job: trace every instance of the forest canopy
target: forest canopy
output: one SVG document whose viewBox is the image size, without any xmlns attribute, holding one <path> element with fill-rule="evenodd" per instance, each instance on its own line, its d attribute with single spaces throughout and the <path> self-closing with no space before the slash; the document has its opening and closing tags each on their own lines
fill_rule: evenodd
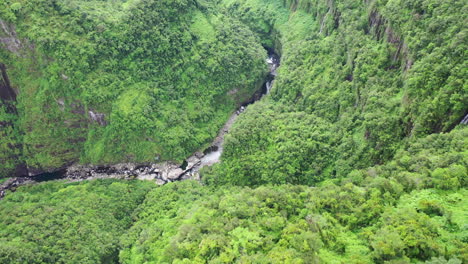
<svg viewBox="0 0 468 264">
<path fill-rule="evenodd" d="M 0 263 L 307 263 L 468 264 L 468 130 L 466 122 L 468 111 L 466 1 L 456 0 L 295 0 L 116 0 L 110 1 L 88 0 L 0 0 L 0 184 L 23 169 L 32 174 L 62 169 L 71 164 L 104 165 L 127 162 L 138 164 L 166 161 L 180 163 L 195 152 L 205 149 L 240 105 L 245 105 L 268 78 L 267 50 L 282 57 L 270 93 L 241 112 L 225 136 L 220 163 L 200 170 L 201 180 L 174 182 L 161 186 L 149 181 L 104 179 L 72 182 L 64 180 L 27 185 L 7 192 L 0 202 Z"/>
<path fill-rule="evenodd" d="M 258 88 L 266 72 L 266 54 L 257 37 L 244 24 L 214 9 L 212 2 L 196 3 L 192 1 L 19 1 L 1 0 L 0 6 L 7 6 L 10 15 L 4 17 L 5 35 L 20 43 L 19 50 L 0 49 L 0 60 L 6 64 L 11 86 L 20 92 L 15 106 L 19 115 L 12 118 L 1 110 L 0 121 L 10 125 L 0 131 L 5 137 L 0 138 L 1 160 L 12 165 L 0 168 L 3 176 L 9 175 L 16 162 L 24 163 L 31 170 L 48 171 L 75 162 L 99 164 L 123 162 L 153 162 L 157 160 L 180 161 L 209 143 L 225 121 L 238 105 L 249 99 Z M 11 150 L 13 144 L 17 149 Z"/>
</svg>

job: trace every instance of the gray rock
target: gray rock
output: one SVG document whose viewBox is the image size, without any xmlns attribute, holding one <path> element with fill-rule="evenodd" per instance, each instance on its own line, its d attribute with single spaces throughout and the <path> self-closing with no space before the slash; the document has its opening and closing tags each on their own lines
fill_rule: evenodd
<svg viewBox="0 0 468 264">
<path fill-rule="evenodd" d="M 97 123 L 101 126 L 105 126 L 107 125 L 107 121 L 105 119 L 105 114 L 97 112 L 91 111 L 92 110 L 88 111 L 88 113 L 89 116 L 92 121 Z"/>
<path fill-rule="evenodd" d="M 166 181 L 160 179 L 156 179 L 156 184 L 161 185 L 163 185 L 167 183 Z"/>
<path fill-rule="evenodd" d="M 467 125 L 468 123 L 468 113 L 462 120 L 460 123 L 461 124 Z"/>
<path fill-rule="evenodd" d="M 168 179 L 173 181 L 179 179 L 180 177 L 184 172 L 185 171 L 180 168 L 176 168 L 176 169 L 171 170 L 167 173 L 167 177 Z"/>
<path fill-rule="evenodd" d="M 0 28 L 5 33 L 0 35 L 7 35 L 3 37 L 0 37 L 0 42 L 2 45 L 4 47 L 9 51 L 17 55 L 19 55 L 23 45 L 19 38 L 18 38 L 14 25 L 9 24 L 4 21 L 0 19 Z"/>
</svg>

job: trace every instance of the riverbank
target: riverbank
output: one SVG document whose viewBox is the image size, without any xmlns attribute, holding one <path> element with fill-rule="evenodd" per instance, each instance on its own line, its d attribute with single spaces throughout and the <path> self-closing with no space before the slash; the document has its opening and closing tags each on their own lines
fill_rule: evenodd
<svg viewBox="0 0 468 264">
<path fill-rule="evenodd" d="M 231 115 L 212 142 L 210 146 L 203 151 L 198 151 L 188 158 L 181 164 L 170 162 L 138 164 L 134 163 L 122 163 L 111 165 L 73 165 L 61 170 L 49 173 L 45 173 L 34 176 L 28 176 L 11 178 L 6 180 L 0 184 L 0 199 L 4 197 L 7 191 L 15 191 L 19 186 L 23 185 L 55 180 L 65 180 L 71 182 L 98 179 L 146 180 L 153 181 L 158 185 L 162 185 L 171 182 L 190 179 L 196 180 L 200 180 L 199 171 L 206 166 L 211 166 L 219 162 L 222 154 L 223 148 L 224 138 L 236 120 L 245 110 L 249 105 L 254 103 L 270 92 L 275 77 L 277 73 L 276 71 L 280 64 L 280 59 L 277 54 L 269 50 L 266 62 L 268 64 L 269 72 L 261 89 L 254 94 L 251 99 L 242 105 Z"/>
</svg>

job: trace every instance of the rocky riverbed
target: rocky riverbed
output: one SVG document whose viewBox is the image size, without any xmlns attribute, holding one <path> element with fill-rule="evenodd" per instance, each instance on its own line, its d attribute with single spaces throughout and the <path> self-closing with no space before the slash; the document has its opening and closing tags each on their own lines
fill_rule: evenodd
<svg viewBox="0 0 468 264">
<path fill-rule="evenodd" d="M 130 163 L 123 163 L 111 165 L 72 165 L 65 169 L 59 171 L 32 176 L 19 177 L 11 178 L 0 184 L 0 199 L 3 198 L 7 190 L 15 191 L 18 186 L 53 180 L 66 180 L 70 182 L 97 179 L 124 179 L 129 180 L 134 179 L 155 181 L 156 184 L 162 185 L 171 182 L 190 179 L 200 180 L 199 170 L 206 166 L 210 166 L 220 161 L 220 159 L 223 149 L 224 138 L 232 126 L 239 115 L 243 113 L 247 106 L 258 100 L 264 95 L 270 92 L 279 63 L 279 58 L 274 52 L 270 52 L 266 62 L 269 67 L 269 73 L 261 90 L 252 97 L 253 98 L 234 112 L 219 132 L 217 136 L 209 147 L 202 152 L 198 151 L 188 158 L 181 164 L 170 162 L 140 164 Z"/>
</svg>

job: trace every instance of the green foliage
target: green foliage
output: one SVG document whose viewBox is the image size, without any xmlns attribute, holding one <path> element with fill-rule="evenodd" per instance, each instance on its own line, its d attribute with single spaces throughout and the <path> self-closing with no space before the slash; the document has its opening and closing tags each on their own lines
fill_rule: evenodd
<svg viewBox="0 0 468 264">
<path fill-rule="evenodd" d="M 312 184 L 320 181 L 327 177 L 327 166 L 332 158 L 330 154 L 331 136 L 328 131 L 329 123 L 318 117 L 301 112 L 292 112 L 272 106 L 268 101 L 261 101 L 248 108 L 244 116 L 240 117 L 232 127 L 232 131 L 226 137 L 224 145 L 223 162 L 218 170 L 214 169 L 215 173 L 212 177 L 205 172 L 204 181 L 209 184 L 222 184 L 229 183 L 237 185 L 243 185 L 256 186 L 269 183 L 278 184 Z"/>
<path fill-rule="evenodd" d="M 157 189 L 151 193 L 138 211 L 137 223 L 124 238 L 124 249 L 120 255 L 122 263 L 182 263 L 186 262 L 217 263 L 318 263 L 320 259 L 320 249 L 326 245 L 333 251 L 332 245 L 338 248 L 348 246 L 348 241 L 335 242 L 333 236 L 340 232 L 340 227 L 331 216 L 314 214 L 313 192 L 309 188 L 300 186 L 262 187 L 254 190 L 234 188 L 211 191 L 192 182 L 183 183 L 169 184 Z"/>
<path fill-rule="evenodd" d="M 405 122 L 410 122 L 413 126 L 413 133 L 423 134 L 450 130 L 459 121 L 461 116 L 466 114 L 467 86 L 463 76 L 466 76 L 466 61 L 464 52 L 466 51 L 466 30 L 463 20 L 463 14 L 466 9 L 466 3 L 462 1 L 445 1 L 426 0 L 408 3 L 404 1 L 378 1 L 377 7 L 390 22 L 407 46 L 409 55 L 408 62 L 413 64 L 409 70 L 404 87 L 410 103 L 405 106 L 405 110 L 408 114 L 405 118 Z"/>
<path fill-rule="evenodd" d="M 171 252 L 164 253 L 169 244 L 170 238 L 176 234 L 177 230 L 181 223 L 179 218 L 185 214 L 189 214 L 191 208 L 194 203 L 206 195 L 208 191 L 198 184 L 191 181 L 187 181 L 179 183 L 171 183 L 157 189 L 153 192 L 148 193 L 147 197 L 144 202 L 135 212 L 135 216 L 137 221 L 122 238 L 121 242 L 123 249 L 120 253 L 120 260 L 125 263 L 140 263 L 151 260 L 152 261 L 170 258 Z M 138 239 L 140 235 L 149 238 L 155 238 L 150 240 L 144 239 Z M 145 250 L 151 246 L 151 251 Z"/>
<path fill-rule="evenodd" d="M 453 259 L 465 259 L 466 244 L 465 219 L 467 207 L 465 196 L 466 190 L 449 193 L 434 189 L 428 189 L 406 193 L 403 186 L 392 179 L 375 178 L 358 185 L 350 183 L 327 184 L 316 188 L 288 185 L 274 186 L 263 186 L 255 189 L 235 187 L 207 188 L 192 182 L 172 183 L 152 191 L 137 212 L 137 222 L 122 239 L 123 249 L 119 255 L 122 263 L 276 263 L 406 263 L 449 256 Z"/>
<path fill-rule="evenodd" d="M 0 263 L 260 263 L 468 263 L 467 203 L 468 127 L 459 124 L 467 110 L 465 2 L 459 0 L 377 1 L 334 0 L 330 1 L 228 0 L 218 1 L 156 0 L 100 1 L 71 0 L 49 1 L 0 0 L 0 15 L 4 21 L 15 24 L 20 39 L 26 44 L 17 55 L 0 48 L 0 59 L 6 62 L 12 85 L 20 91 L 15 114 L 3 102 L 0 108 L 0 174 L 5 175 L 23 160 L 31 168 L 53 169 L 76 160 L 86 163 L 110 163 L 124 161 L 151 161 L 155 158 L 181 160 L 210 141 L 237 105 L 245 101 L 261 83 L 266 71 L 264 47 L 273 48 L 282 55 L 282 61 L 270 95 L 246 109 L 226 136 L 221 163 L 202 171 L 204 186 L 192 181 L 172 183 L 156 188 L 144 182 L 97 181 L 68 184 L 57 182 L 19 188 L 0 202 Z M 90 119 L 89 112 L 105 115 L 105 126 Z"/>
<path fill-rule="evenodd" d="M 157 157 L 167 160 L 182 160 L 211 141 L 227 118 L 238 105 L 247 99 L 258 89 L 266 71 L 264 60 L 266 53 L 259 43 L 258 38 L 242 23 L 212 8 L 212 3 L 197 3 L 190 1 L 59 1 L 50 2 L 38 0 L 19 3 L 13 0 L 17 18 L 15 24 L 18 37 L 21 42 L 35 44 L 30 47 L 26 45 L 20 50 L 22 56 L 2 51 L 0 59 L 6 63 L 13 86 L 19 90 L 18 105 L 18 129 L 24 136 L 22 140 L 22 157 L 30 168 L 52 169 L 77 161 L 97 164 L 127 161 L 142 162 L 153 161 Z M 93 120 L 91 112 L 103 116 L 105 121 L 99 124 Z"/>
<path fill-rule="evenodd" d="M 376 232 L 375 236 L 371 238 L 371 244 L 374 249 L 375 257 L 378 261 L 385 260 L 389 260 L 396 257 L 406 256 L 412 258 L 427 259 L 435 255 L 439 255 L 441 250 L 436 242 L 434 238 L 439 235 L 435 224 L 431 221 L 430 217 L 422 213 L 418 213 L 413 210 L 410 209 L 406 210 L 397 210 L 389 214 L 385 214 L 381 217 L 384 218 L 383 227 Z"/>
<path fill-rule="evenodd" d="M 461 165 L 454 165 L 444 169 L 438 168 L 432 172 L 432 176 L 434 179 L 434 183 L 437 188 L 444 189 L 458 189 L 460 186 L 460 180 L 466 179 L 467 175 L 467 168 Z"/>
<path fill-rule="evenodd" d="M 19 150 L 18 145 L 21 141 L 21 136 L 18 130 L 15 125 L 17 118 L 14 112 L 12 113 L 11 109 L 11 105 L 4 104 L 6 105 L 0 105 L 0 164 L 2 164 L 0 167 L 0 178 L 5 177 L 13 170 L 19 165 L 20 161 L 18 158 L 21 154 Z"/>
<path fill-rule="evenodd" d="M 69 184 L 61 182 L 54 182 L 22 187 L 15 192 L 7 195 L 0 203 L 0 263 L 110 263 L 115 261 L 118 253 L 118 240 L 120 235 L 132 222 L 131 214 L 138 204 L 145 198 L 145 194 L 153 187 L 153 183 L 137 181 L 121 182 L 110 180 L 98 180 Z"/>
<path fill-rule="evenodd" d="M 450 133 L 433 135 L 415 141 L 399 151 L 394 161 L 383 165 L 354 171 L 344 178 L 322 181 L 315 187 L 296 185 L 261 186 L 255 189 L 236 186 L 203 186 L 194 181 L 172 183 L 150 190 L 152 184 L 141 182 L 95 181 L 64 185 L 59 182 L 23 187 L 0 202 L 2 235 L 0 256 L 11 262 L 63 262 L 62 257 L 73 263 L 77 259 L 101 263 L 114 260 L 117 256 L 122 263 L 358 263 L 407 263 L 421 261 L 435 262 L 450 259 L 450 263 L 467 262 L 467 246 L 466 214 L 468 210 L 466 200 L 467 193 L 465 185 L 448 190 L 438 184 L 436 170 L 441 169 L 455 175 L 466 172 L 460 168 L 466 168 L 466 129 L 456 129 Z"/>
<path fill-rule="evenodd" d="M 466 4 L 461 0 L 452 5 L 447 1 L 421 1 L 415 4 L 398 1 L 374 1 L 360 2 L 344 0 L 330 1 L 295 1 L 251 0 L 231 1 L 227 0 L 222 3 L 229 12 L 258 32 L 259 16 L 266 21 L 282 55 L 281 65 L 269 98 L 260 106 L 253 107 L 239 118 L 226 143 L 222 164 L 207 173 L 207 183 L 218 174 L 221 184 L 227 182 L 239 185 L 256 185 L 266 183 L 291 183 L 310 184 L 331 177 L 343 178 L 354 169 L 361 169 L 389 162 L 405 143 L 414 141 L 431 133 L 449 131 L 457 125 L 466 113 L 467 89 L 463 75 L 465 62 L 462 50 L 467 50 L 463 26 L 462 11 Z M 441 182 L 444 177 L 453 182 L 446 184 L 458 188 L 457 180 L 463 178 L 464 172 L 457 170 L 456 176 L 440 171 L 435 172 Z M 307 142 L 316 142 L 318 150 L 308 147 Z M 307 118 L 314 119 L 317 124 L 311 125 Z M 298 136 L 290 136 L 291 131 L 297 131 Z M 282 122 L 274 128 L 273 124 Z"/>
</svg>

